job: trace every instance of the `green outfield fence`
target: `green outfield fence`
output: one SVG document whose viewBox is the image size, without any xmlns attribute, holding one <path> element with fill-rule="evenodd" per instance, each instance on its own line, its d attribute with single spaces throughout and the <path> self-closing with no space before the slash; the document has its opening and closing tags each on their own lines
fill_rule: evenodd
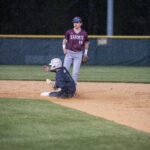
<svg viewBox="0 0 150 150">
<path fill-rule="evenodd" d="M 120 65 L 143 66 L 150 66 L 150 36 L 106 36 L 90 35 L 89 37 L 90 41 L 90 45 L 88 54 L 89 58 L 87 65 Z M 62 49 L 62 43 L 63 35 L 0 35 L 0 65 L 39 65 L 48 64 L 49 60 L 53 58 L 58 57 L 64 60 L 64 55 Z"/>
</svg>

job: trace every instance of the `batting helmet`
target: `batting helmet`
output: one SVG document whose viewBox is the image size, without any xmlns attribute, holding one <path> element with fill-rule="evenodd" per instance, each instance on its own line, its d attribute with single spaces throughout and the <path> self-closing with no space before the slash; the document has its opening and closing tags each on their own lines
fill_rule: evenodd
<svg viewBox="0 0 150 150">
<path fill-rule="evenodd" d="M 82 23 L 82 21 L 81 17 L 74 17 L 72 21 L 74 23 Z"/>
<path fill-rule="evenodd" d="M 62 67 L 62 63 L 61 59 L 57 58 L 54 58 L 54 60 L 53 58 L 49 64 L 51 66 L 50 71 L 56 71 L 54 70 Z"/>
</svg>

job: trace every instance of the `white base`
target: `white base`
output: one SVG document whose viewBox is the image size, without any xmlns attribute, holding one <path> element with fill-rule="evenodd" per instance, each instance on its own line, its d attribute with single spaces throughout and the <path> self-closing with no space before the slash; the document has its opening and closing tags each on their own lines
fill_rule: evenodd
<svg viewBox="0 0 150 150">
<path fill-rule="evenodd" d="M 42 96 L 49 96 L 50 92 L 43 92 L 39 95 Z"/>
</svg>

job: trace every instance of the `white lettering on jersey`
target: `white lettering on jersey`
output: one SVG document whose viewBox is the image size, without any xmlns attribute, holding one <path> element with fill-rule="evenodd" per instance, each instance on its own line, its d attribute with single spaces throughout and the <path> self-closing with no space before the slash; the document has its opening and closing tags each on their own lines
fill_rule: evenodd
<svg viewBox="0 0 150 150">
<path fill-rule="evenodd" d="M 70 39 L 71 39 L 84 40 L 84 36 L 82 35 L 70 35 Z"/>
</svg>

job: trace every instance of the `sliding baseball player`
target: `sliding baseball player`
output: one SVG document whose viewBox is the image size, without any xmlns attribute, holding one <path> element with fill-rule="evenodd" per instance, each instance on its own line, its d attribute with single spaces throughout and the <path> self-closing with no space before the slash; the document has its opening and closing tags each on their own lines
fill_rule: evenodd
<svg viewBox="0 0 150 150">
<path fill-rule="evenodd" d="M 53 86 L 54 89 L 56 89 L 60 88 L 60 90 L 55 92 L 45 92 L 41 93 L 41 96 L 48 96 L 62 98 L 70 98 L 74 96 L 76 89 L 75 83 L 71 76 L 70 75 L 70 74 L 66 68 L 62 66 L 62 62 L 59 58 L 55 58 L 53 59 L 52 59 L 49 65 L 50 65 L 50 67 L 48 66 L 43 66 L 43 68 L 44 70 L 50 72 L 48 71 L 55 72 L 56 74 L 56 81 L 54 85 Z M 53 84 L 51 80 L 47 79 L 46 82 L 50 84 L 52 83 Z"/>
</svg>

